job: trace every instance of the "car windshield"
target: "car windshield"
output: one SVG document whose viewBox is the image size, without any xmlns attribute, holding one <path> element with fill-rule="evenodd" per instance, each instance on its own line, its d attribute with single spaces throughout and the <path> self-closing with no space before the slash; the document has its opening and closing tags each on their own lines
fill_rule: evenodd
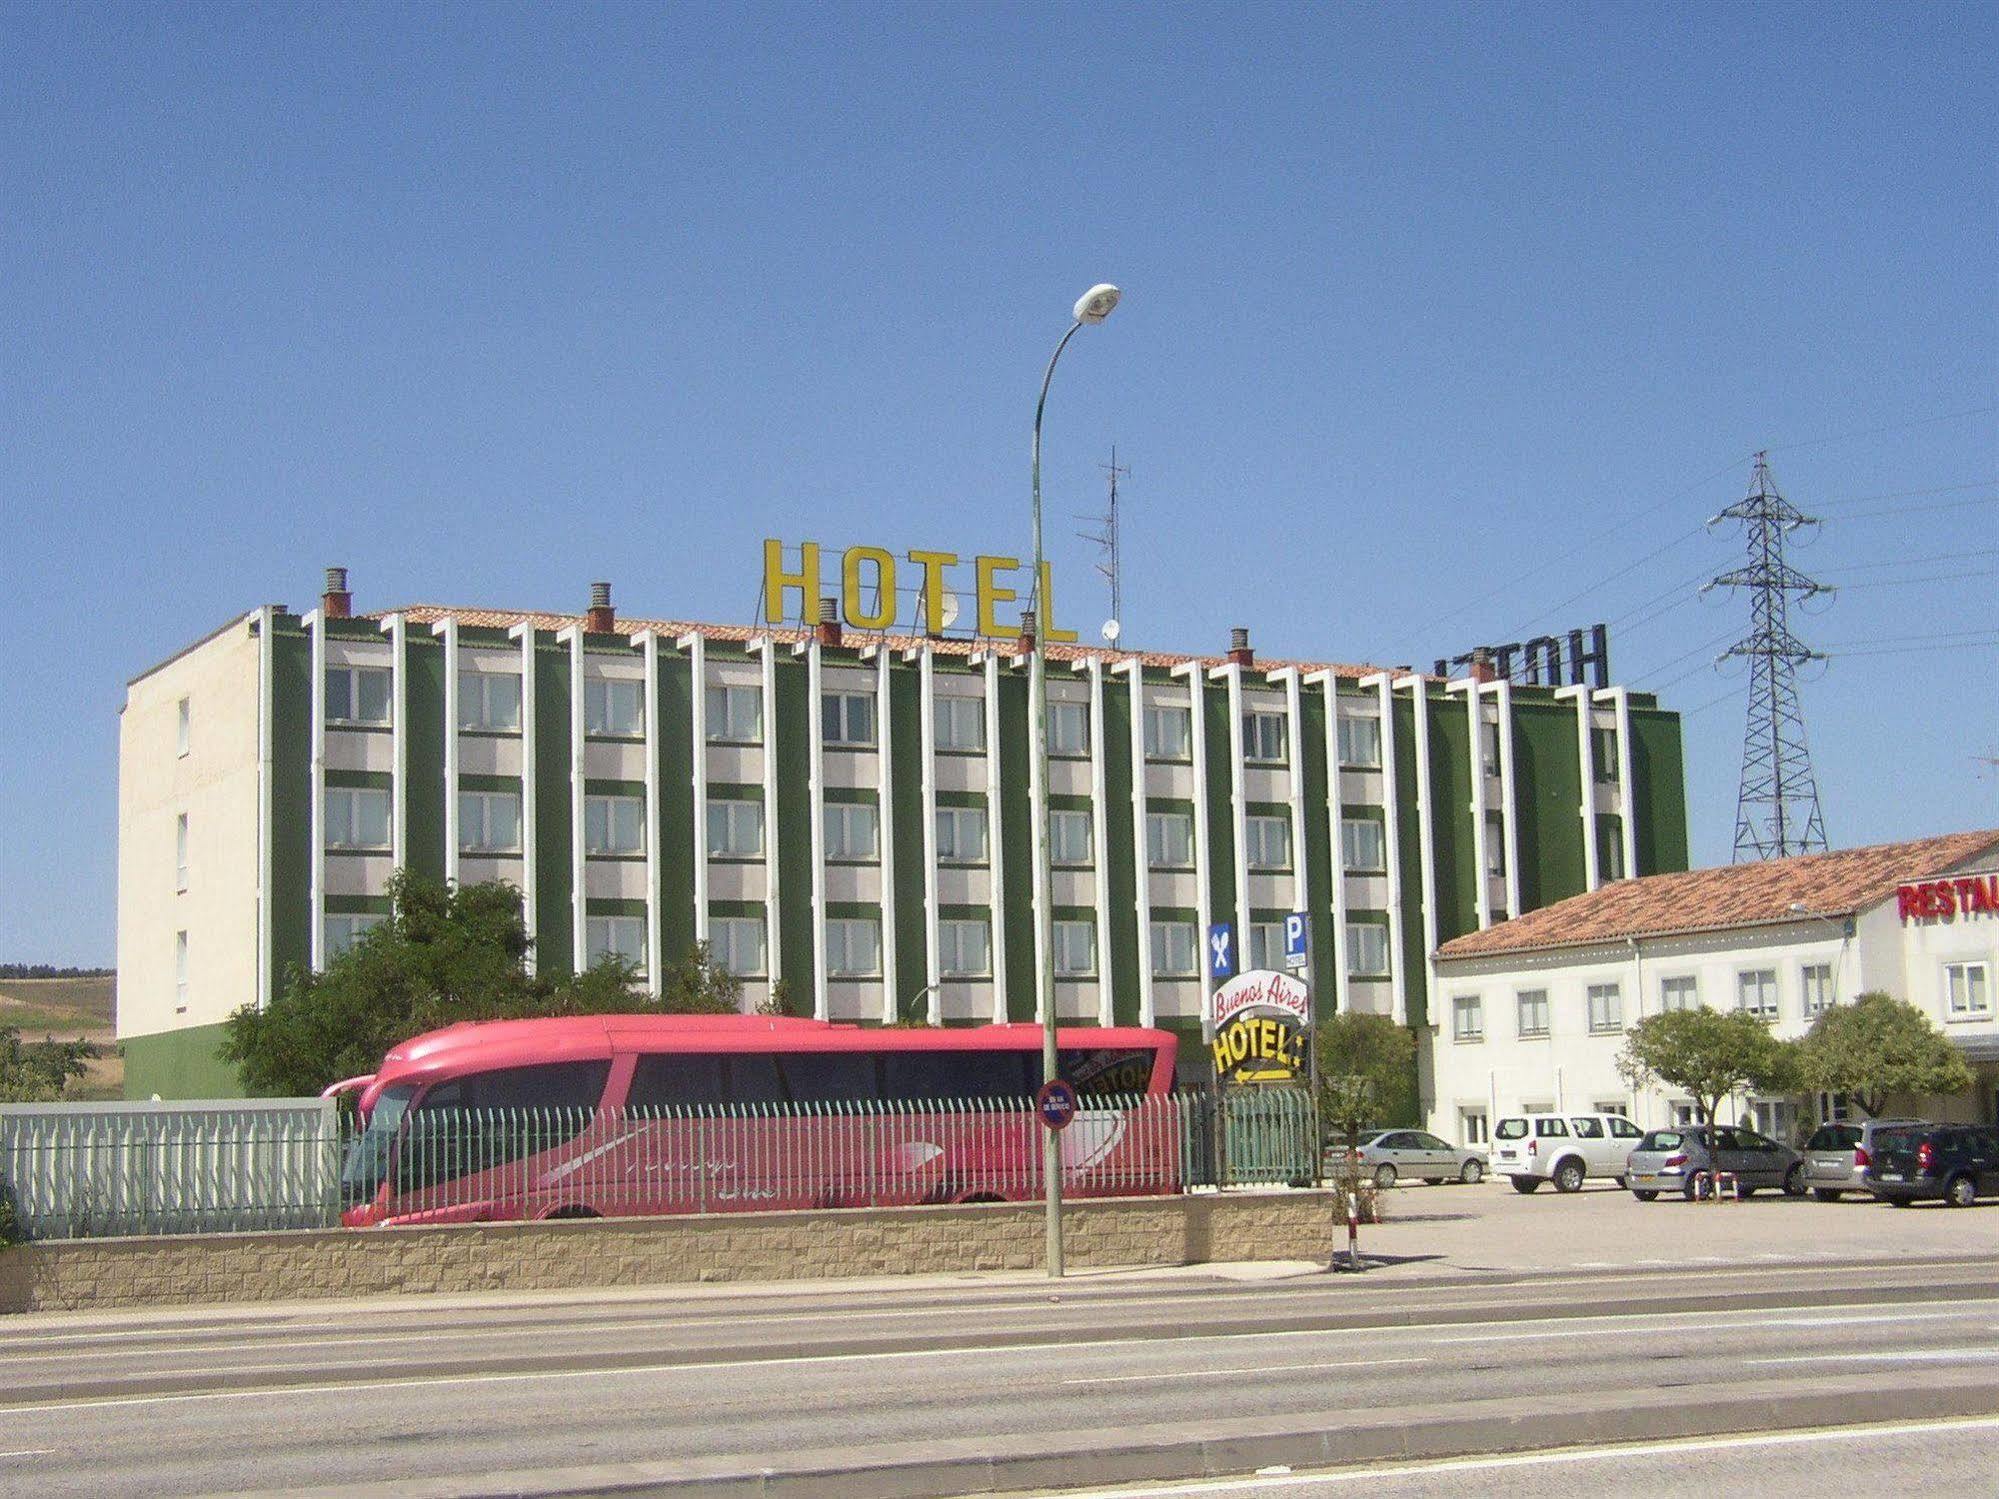
<svg viewBox="0 0 1999 1499">
<path fill-rule="evenodd" d="M 370 1200 L 386 1176 L 391 1145 L 416 1090 L 415 1084 L 386 1087 L 377 1097 L 364 1130 L 351 1141 L 342 1167 L 341 1182 L 344 1201 L 351 1206 Z"/>
<path fill-rule="evenodd" d="M 1676 1130 L 1653 1130 L 1645 1135 L 1637 1149 L 1648 1151 L 1669 1151 L 1679 1148 L 1684 1142 L 1683 1132 Z"/>
<path fill-rule="evenodd" d="M 1919 1127 L 1904 1126 L 1892 1128 L 1875 1130 L 1872 1135 L 1873 1146 L 1878 1150 L 1913 1150 L 1920 1138 L 1927 1132 Z"/>
<path fill-rule="evenodd" d="M 1860 1143 L 1860 1132 L 1858 1128 L 1848 1125 L 1826 1125 L 1814 1133 L 1808 1142 L 1807 1148 L 1813 1150 L 1840 1150 L 1852 1148 Z"/>
<path fill-rule="evenodd" d="M 1495 1138 L 1502 1140 L 1515 1140 L 1524 1138 L 1528 1132 L 1528 1121 L 1522 1118 L 1501 1119 L 1495 1130 Z"/>
</svg>

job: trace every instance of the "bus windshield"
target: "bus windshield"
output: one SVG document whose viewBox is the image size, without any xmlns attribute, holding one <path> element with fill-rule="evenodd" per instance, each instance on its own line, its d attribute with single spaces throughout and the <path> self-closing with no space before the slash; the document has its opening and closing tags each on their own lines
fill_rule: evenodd
<svg viewBox="0 0 1999 1499">
<path fill-rule="evenodd" d="M 387 1087 L 378 1095 L 364 1131 L 350 1143 L 341 1173 L 343 1201 L 350 1207 L 373 1198 L 386 1176 L 392 1142 L 418 1086 L 412 1083 Z"/>
</svg>

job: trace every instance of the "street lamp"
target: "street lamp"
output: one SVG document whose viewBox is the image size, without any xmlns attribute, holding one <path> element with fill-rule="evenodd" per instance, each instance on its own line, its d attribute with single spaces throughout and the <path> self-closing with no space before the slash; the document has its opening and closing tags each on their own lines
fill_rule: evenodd
<svg viewBox="0 0 1999 1499">
<path fill-rule="evenodd" d="M 1049 834 L 1046 808 L 1048 775 L 1047 718 L 1044 642 L 1048 622 L 1047 600 L 1043 596 L 1044 569 L 1040 465 L 1043 412 L 1055 367 L 1071 338 L 1086 324 L 1100 324 L 1117 305 L 1121 294 L 1116 286 L 1105 283 L 1092 286 L 1072 307 L 1073 322 L 1056 347 L 1046 369 L 1034 417 L 1032 448 L 1033 612 L 1023 623 L 1031 630 L 1030 681 L 1034 785 L 1040 788 L 1043 805 L 1036 809 L 1034 891 L 1036 913 L 1037 993 L 1042 1013 L 1044 1082 L 1054 1082 L 1059 1073 L 1053 950 Z M 1064 1274 L 1061 1226 L 1061 1155 L 1059 1133 L 1042 1124 L 1047 1274 L 1057 1279 Z"/>
</svg>

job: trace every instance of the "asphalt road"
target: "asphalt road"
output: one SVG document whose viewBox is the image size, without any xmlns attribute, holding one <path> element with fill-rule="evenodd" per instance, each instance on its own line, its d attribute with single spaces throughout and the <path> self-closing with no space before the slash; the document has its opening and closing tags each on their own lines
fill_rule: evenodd
<svg viewBox="0 0 1999 1499">
<path fill-rule="evenodd" d="M 1055 1474 L 1008 1486 L 1145 1476 L 1104 1466 L 1105 1455 L 1197 1430 L 1240 1441 L 1240 1472 L 1259 1466 L 1260 1443 L 1299 1429 L 1490 1417 L 1495 1433 L 1538 1411 L 1589 1412 L 1589 1440 L 1618 1441 L 1640 1407 L 1705 1408 L 1717 1398 L 1811 1389 L 1917 1391 L 1943 1380 L 1999 1380 L 1999 1287 L 1984 1257 L 1952 1263 L 1716 1268 L 1641 1279 L 1622 1273 L 1396 1282 L 1309 1275 L 1243 1281 L 1190 1273 L 999 1284 L 973 1280 L 814 1291 L 739 1288 L 14 1319 L 0 1326 L 0 1494 L 182 1494 L 357 1486 L 388 1492 L 593 1492 L 615 1471 L 628 1483 L 779 1466 L 837 1471 L 958 1454 L 1056 1449 L 1079 1454 Z M 796 1489 L 798 1493 L 872 1493 L 853 1477 Z M 1999 1485 L 1999 1457 L 1986 1462 L 1964 1493 Z"/>
</svg>

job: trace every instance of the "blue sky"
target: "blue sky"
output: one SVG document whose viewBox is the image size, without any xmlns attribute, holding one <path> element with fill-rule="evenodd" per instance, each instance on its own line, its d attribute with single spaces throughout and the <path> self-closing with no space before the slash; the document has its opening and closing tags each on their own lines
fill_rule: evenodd
<svg viewBox="0 0 1999 1499">
<path fill-rule="evenodd" d="M 746 622 L 755 610 L 761 537 L 1017 554 L 1027 547 L 1027 435 L 1040 368 L 1084 286 L 1117 280 L 1127 301 L 1066 354 L 1048 412 L 1046 486 L 1052 518 L 1096 508 L 1111 445 L 1126 465 L 1126 641 L 1213 651 L 1242 623 L 1265 654 L 1409 663 L 1550 626 L 1612 621 L 1615 675 L 1686 710 L 1695 859 L 1728 858 L 1745 701 L 1740 679 L 1705 667 L 1748 610 L 1691 585 L 1741 555 L 1737 539 L 1699 526 L 1745 491 L 1751 451 L 1767 447 L 1784 493 L 1829 522 L 1794 560 L 1846 589 L 1803 632 L 1839 654 L 1805 686 L 1806 717 L 1835 844 L 1998 824 L 1999 643 L 1999 211 L 1994 200 L 1995 12 L 1987 6 L 1527 7 L 37 7 L 0 9 L 0 960 L 110 962 L 115 936 L 116 720 L 126 678 L 250 605 L 311 602 L 324 564 L 349 565 L 360 609 L 423 601 L 573 609 L 606 577 L 625 611 Z M 1087 636 L 1105 608 L 1087 546 L 1052 524 L 1058 602 Z"/>
</svg>

